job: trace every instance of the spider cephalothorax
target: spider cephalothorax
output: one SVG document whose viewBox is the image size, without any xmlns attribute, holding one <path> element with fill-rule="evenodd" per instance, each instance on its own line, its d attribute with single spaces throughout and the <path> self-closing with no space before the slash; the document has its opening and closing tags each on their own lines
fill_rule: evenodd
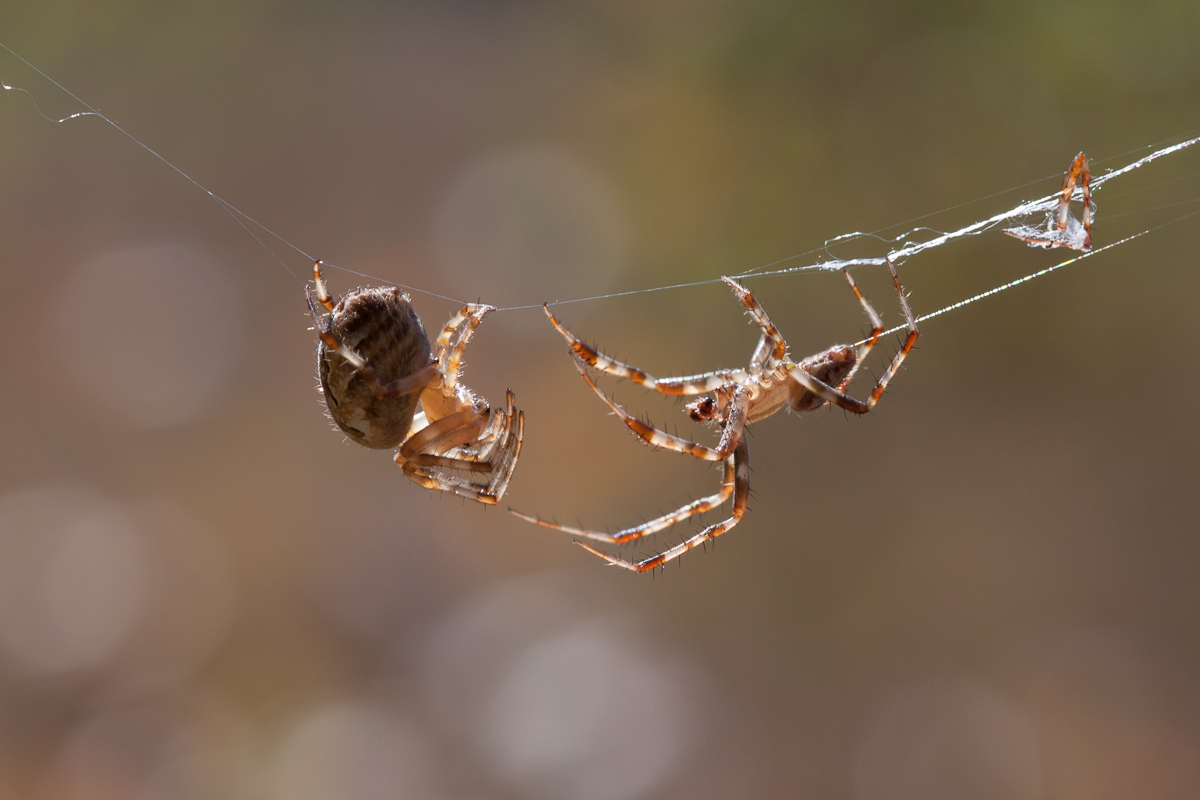
<svg viewBox="0 0 1200 800">
<path fill-rule="evenodd" d="M 799 413 L 832 404 L 859 415 L 871 411 L 918 338 L 916 323 L 892 263 L 887 264 L 899 297 L 908 332 L 903 345 L 865 401 L 851 397 L 843 392 L 883 331 L 882 320 L 862 295 L 848 271 L 844 274 L 872 324 L 871 335 L 858 345 L 837 345 L 796 363 L 789 358 L 788 345 L 752 293 L 732 278 L 723 278 L 763 332 L 747 368 L 721 370 L 690 376 L 658 379 L 640 369 L 611 358 L 581 342 L 545 308 L 549 320 L 569 344 L 576 367 L 591 388 L 641 441 L 654 447 L 683 452 L 699 459 L 724 462 L 721 490 L 656 519 L 613 534 L 560 525 L 514 511 L 520 518 L 582 537 L 617 544 L 639 539 L 716 507 L 733 497 L 732 516 L 657 554 L 635 562 L 600 552 L 587 544 L 579 545 L 614 565 L 639 572 L 654 569 L 734 527 L 745 513 L 749 492 L 749 463 L 745 427 L 788 406 Z M 715 448 L 672 435 L 632 416 L 598 387 L 589 371 L 593 370 L 632 380 L 665 395 L 705 395 L 684 407 L 691 420 L 716 426 L 721 434 Z"/>
<path fill-rule="evenodd" d="M 428 337 L 407 296 L 394 287 L 367 287 L 347 293 L 335 303 L 326 290 L 318 261 L 314 265 L 316 303 L 309 291 L 308 302 L 318 333 L 318 371 L 323 395 L 333 421 L 354 441 L 369 448 L 399 448 L 394 460 L 411 480 L 428 488 L 447 491 L 488 504 L 495 504 L 503 494 L 519 457 L 523 433 L 524 413 L 515 409 L 513 392 L 506 392 L 506 408 L 494 409 L 459 382 L 463 352 L 476 327 L 493 306 L 470 304 L 449 320 L 434 343 L 432 355 Z M 317 301 L 329 312 L 323 316 L 317 311 Z M 486 480 L 471 480 L 474 473 Z"/>
</svg>

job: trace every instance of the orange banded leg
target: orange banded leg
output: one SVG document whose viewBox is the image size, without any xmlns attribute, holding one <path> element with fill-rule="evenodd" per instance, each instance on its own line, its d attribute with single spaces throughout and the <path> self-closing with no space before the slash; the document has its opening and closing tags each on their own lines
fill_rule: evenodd
<svg viewBox="0 0 1200 800">
<path fill-rule="evenodd" d="M 657 555 L 637 561 L 630 561 L 604 553 L 582 542 L 575 542 L 581 547 L 606 561 L 610 564 L 640 573 L 654 569 L 723 534 L 734 527 L 744 515 L 747 506 L 749 494 L 749 466 L 748 449 L 745 439 L 741 439 L 731 458 L 733 462 L 733 505 L 730 518 L 710 526 L 682 542 Z"/>
<path fill-rule="evenodd" d="M 666 433 L 632 416 L 597 386 L 588 373 L 584 363 L 575 357 L 576 367 L 590 387 L 612 410 L 636 436 L 649 445 L 688 454 L 699 459 L 713 461 L 723 461 L 729 456 L 741 435 L 745 420 L 749 392 L 740 387 L 734 396 L 734 402 L 739 404 L 740 409 L 731 409 L 730 423 L 726 424 L 721 443 L 722 451 Z M 738 416 L 734 424 L 734 413 Z"/>
<path fill-rule="evenodd" d="M 763 348 L 765 342 L 769 342 L 771 348 L 770 359 L 777 361 L 782 360 L 786 354 L 787 344 L 782 335 L 775 326 L 761 305 L 750 291 L 735 280 L 727 276 L 722 276 L 722 280 L 730 287 L 757 324 L 762 329 L 764 342 L 760 342 L 759 350 Z"/>
<path fill-rule="evenodd" d="M 486 314 L 496 309 L 492 305 L 468 304 L 447 322 L 435 343 L 435 349 L 443 379 L 443 393 L 447 396 L 453 396 L 461 369 L 462 357 L 470 338 Z"/>
<path fill-rule="evenodd" d="M 378 386 L 378 381 L 375 377 L 374 372 L 362 357 L 348 347 L 335 336 L 326 324 L 330 317 L 321 318 L 318 312 L 310 289 L 306 287 L 306 297 L 315 326 L 317 332 L 323 344 L 328 348 L 337 352 L 348 362 L 356 368 L 367 372 Z M 318 299 L 323 305 L 328 304 L 332 308 L 332 303 L 328 295 L 323 295 L 324 287 L 318 287 Z"/>
<path fill-rule="evenodd" d="M 719 493 L 691 502 L 675 511 L 639 525 L 614 533 L 594 531 L 562 525 L 516 511 L 510 507 L 509 512 L 524 520 L 576 536 L 606 542 L 612 544 L 619 544 L 638 539 L 658 532 L 696 515 L 710 510 L 724 503 L 733 494 L 735 482 L 735 472 L 734 457 L 730 456 L 724 463 L 724 475 Z"/>
<path fill-rule="evenodd" d="M 557 320 L 545 303 L 543 308 L 550 322 L 569 344 L 576 358 L 595 369 L 617 377 L 629 379 L 645 387 L 667 395 L 695 395 L 713 391 L 730 382 L 746 380 L 748 374 L 743 370 L 718 370 L 695 375 L 658 379 L 641 369 L 617 360 L 589 346 L 576 337 Z"/>
<path fill-rule="evenodd" d="M 866 402 L 859 400 L 848 395 L 842 389 L 832 387 L 808 373 L 802 366 L 798 365 L 789 372 L 790 377 L 810 392 L 833 404 L 853 413 L 865 414 L 872 410 L 918 339 L 919 335 L 914 316 L 893 264 L 888 260 L 887 265 L 897 292 L 908 331 L 905 342 L 873 389 Z"/>
<path fill-rule="evenodd" d="M 837 387 L 839 391 L 844 391 L 865 359 L 876 343 L 884 328 L 881 317 L 861 292 L 847 268 L 842 270 L 844 274 L 870 321 L 872 326 L 871 334 L 857 349 L 856 361 L 850 371 Z"/>
<path fill-rule="evenodd" d="M 327 290 L 323 279 L 320 272 L 320 269 L 323 262 L 319 260 L 315 260 L 313 269 L 315 285 L 319 301 L 328 311 L 332 312 L 334 305 L 333 301 Z"/>
</svg>

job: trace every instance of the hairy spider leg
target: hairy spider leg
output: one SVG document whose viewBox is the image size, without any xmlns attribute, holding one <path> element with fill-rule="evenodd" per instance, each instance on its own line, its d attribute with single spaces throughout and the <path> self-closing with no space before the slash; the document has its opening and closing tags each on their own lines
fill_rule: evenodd
<svg viewBox="0 0 1200 800">
<path fill-rule="evenodd" d="M 711 371 L 695 375 L 658 379 L 641 369 L 619 361 L 589 346 L 577 338 L 556 319 L 545 303 L 543 309 L 552 324 L 569 344 L 575 356 L 591 367 L 614 376 L 629 379 L 647 388 L 666 395 L 695 395 L 713 391 L 728 383 L 744 381 L 749 377 L 745 370 L 737 369 Z"/>
<path fill-rule="evenodd" d="M 788 373 L 790 377 L 806 389 L 830 403 L 856 414 L 866 414 L 872 409 L 886 390 L 887 385 L 900 367 L 903 361 L 915 344 L 919 335 L 915 319 L 893 264 L 888 260 L 887 265 L 892 277 L 898 295 L 908 331 L 905 342 L 873 389 L 867 400 L 862 401 L 845 394 L 842 390 L 830 386 L 807 372 L 801 364 L 794 367 Z"/>
<path fill-rule="evenodd" d="M 769 345 L 771 349 L 770 353 L 762 360 L 764 364 L 782 361 L 786 355 L 787 347 L 786 342 L 761 305 L 751 292 L 731 277 L 722 276 L 722 280 L 729 286 L 760 328 L 763 335 L 752 362 L 758 360 L 761 352 Z"/>
<path fill-rule="evenodd" d="M 328 292 L 320 271 L 323 262 L 315 259 L 313 268 L 315 285 L 320 303 L 326 308 L 326 310 L 332 312 L 334 305 L 332 298 Z"/>
<path fill-rule="evenodd" d="M 744 515 L 747 505 L 749 493 L 749 464 L 747 441 L 742 437 L 730 458 L 733 463 L 733 491 L 734 499 L 730 518 L 710 526 L 682 542 L 656 555 L 637 561 L 630 561 L 604 553 L 582 542 L 575 542 L 582 548 L 605 560 L 610 564 L 640 573 L 654 569 L 721 535 L 734 527 Z M 727 467 L 726 475 L 728 480 L 729 471 Z"/>
<path fill-rule="evenodd" d="M 870 321 L 872 326 L 871 332 L 867 340 L 858 346 L 855 363 L 847 375 L 836 388 L 840 391 L 844 391 L 865 359 L 876 343 L 884 328 L 882 319 L 862 293 L 847 268 L 842 270 L 844 274 Z"/>
<path fill-rule="evenodd" d="M 479 304 L 468 304 L 449 320 L 435 342 L 435 351 L 443 378 L 443 393 L 448 396 L 454 393 L 461 370 L 463 353 L 472 335 L 486 314 L 494 310 L 494 306 Z"/>
<path fill-rule="evenodd" d="M 395 460 L 409 479 L 427 488 L 446 491 L 488 504 L 496 504 L 505 491 L 519 457 L 524 430 L 524 413 L 514 409 L 515 396 L 508 390 L 505 411 L 491 410 L 486 428 L 475 411 L 469 409 L 444 417 L 429 424 L 408 439 L 396 454 Z M 438 472 L 439 468 L 492 473 L 488 483 L 471 481 L 463 477 Z M 471 455 L 467 443 L 481 438 L 491 438 L 493 443 L 484 448 L 490 456 L 486 461 Z M 496 427 L 503 428 L 502 432 L 489 437 L 489 431 Z M 448 452 L 457 452 L 460 457 L 441 455 Z"/>
<path fill-rule="evenodd" d="M 690 455 L 702 460 L 723 461 L 733 452 L 743 432 L 752 391 L 750 387 L 740 385 L 734 390 L 729 405 L 720 443 L 715 449 L 665 432 L 638 419 L 626 411 L 599 388 L 588 373 L 585 362 L 574 356 L 576 368 L 590 387 L 640 440 L 654 447 L 672 450 Z"/>
<path fill-rule="evenodd" d="M 456 448 L 462 448 L 480 439 L 485 429 L 484 421 L 474 409 L 466 409 L 446 416 L 429 423 L 422 427 L 405 440 L 399 449 L 397 459 L 423 467 L 438 467 L 483 472 L 491 471 L 491 465 L 479 459 L 450 457 L 440 455 Z"/>
</svg>

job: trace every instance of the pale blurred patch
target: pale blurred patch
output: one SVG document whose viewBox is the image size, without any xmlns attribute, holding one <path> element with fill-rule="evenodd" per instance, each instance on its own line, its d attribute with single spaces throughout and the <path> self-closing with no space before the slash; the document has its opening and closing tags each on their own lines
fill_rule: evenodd
<svg viewBox="0 0 1200 800">
<path fill-rule="evenodd" d="M 315 708 L 294 725 L 283 740 L 270 773 L 271 796 L 280 800 L 393 800 L 397 798 L 418 798 L 432 800 L 442 795 L 438 788 L 440 774 L 432 750 L 420 734 L 401 718 L 372 704 L 348 701 Z"/>
<path fill-rule="evenodd" d="M 100 668 L 119 660 L 122 668 L 114 674 L 124 689 L 142 689 L 180 681 L 206 661 L 225 637 L 235 606 L 232 579 L 225 555 L 206 528 L 164 501 L 147 501 L 129 505 L 119 504 L 94 491 L 75 487 L 50 487 L 0 495 L 0 644 L 11 660 L 27 673 L 52 674 Z"/>
<path fill-rule="evenodd" d="M 151 595 L 140 625 L 123 653 L 123 668 L 119 676 L 126 688 L 159 688 L 188 680 L 218 649 L 226 637 L 237 609 L 237 593 L 228 554 L 212 531 L 166 500 L 152 499 L 131 504 L 130 509 L 144 532 L 154 558 L 149 584 Z"/>
<path fill-rule="evenodd" d="M 967 679 L 953 679 L 907 689 L 894 697 L 879 712 L 858 751 L 854 778 L 859 800 L 1033 800 L 1039 796 L 1040 780 L 1039 746 L 1032 726 L 1019 709 L 986 683 Z"/>
<path fill-rule="evenodd" d="M 1062 632 L 1031 651 L 1027 674 L 1030 708 L 1046 743 L 1048 792 L 1064 800 L 1117 800 L 1134 796 L 1144 800 L 1200 796 L 1200 737 L 1196 721 L 1200 707 L 1193 693 L 1195 671 L 1174 662 L 1166 648 L 1147 647 L 1139 634 L 1112 628 L 1083 628 Z"/>
<path fill-rule="evenodd" d="M 529 145 L 491 153 L 467 167 L 449 191 L 439 208 L 435 231 L 437 252 L 443 268 L 457 281 L 455 295 L 469 301 L 481 297 L 492 303 L 528 303 L 609 292 L 623 265 L 627 247 L 628 230 L 617 198 L 607 179 L 569 151 L 553 146 Z"/>
<path fill-rule="evenodd" d="M 434 713 L 494 768 L 497 777 L 519 796 L 571 800 L 621 800 L 652 795 L 684 768 L 684 757 L 697 727 L 699 677 L 687 663 L 671 657 L 637 632 L 631 620 L 587 605 L 564 575 L 532 577 L 502 585 L 459 609 L 446 620 L 429 647 L 426 675 L 427 695 Z"/>
<path fill-rule="evenodd" d="M 10 493 L 0 498 L 0 644 L 10 660 L 23 671 L 38 674 L 54 674 L 102 666 L 123 645 L 142 618 L 148 593 L 150 557 L 144 535 L 126 510 L 85 489 L 53 488 Z"/>
<path fill-rule="evenodd" d="M 236 285 L 217 263 L 187 245 L 167 243 L 134 247 L 107 253 L 81 265 L 60 288 L 47 320 L 51 343 L 66 374 L 84 396 L 132 428 L 160 428 L 188 422 L 207 412 L 231 377 L 244 330 Z"/>
<path fill-rule="evenodd" d="M 46 796 L 74 800 L 156 800 L 163 798 L 186 800 L 246 800 L 261 796 L 256 786 L 253 736 L 245 720 L 223 699 L 208 692 L 194 692 L 150 705 L 142 705 L 102 711 L 86 719 L 67 734 L 59 750 L 55 773 L 50 779 Z"/>
</svg>

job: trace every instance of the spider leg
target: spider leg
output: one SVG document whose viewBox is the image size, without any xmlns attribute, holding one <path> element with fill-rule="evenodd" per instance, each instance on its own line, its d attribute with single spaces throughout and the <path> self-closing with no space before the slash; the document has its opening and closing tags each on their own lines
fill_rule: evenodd
<svg viewBox="0 0 1200 800">
<path fill-rule="evenodd" d="M 508 390 L 505 411 L 491 410 L 486 426 L 477 411 L 466 409 L 431 422 L 409 438 L 396 454 L 395 460 L 409 479 L 427 488 L 449 492 L 488 504 L 496 504 L 502 496 L 515 469 L 523 440 L 524 414 L 514 408 L 515 396 Z M 462 476 L 446 473 L 446 469 L 491 473 L 487 483 L 470 480 Z M 482 447 L 476 448 L 468 444 L 480 440 L 486 440 Z"/>
<path fill-rule="evenodd" d="M 592 390 L 602 399 L 636 436 L 649 445 L 688 454 L 702 460 L 723 461 L 731 454 L 741 436 L 745 421 L 751 390 L 740 386 L 734 393 L 728 417 L 718 449 L 714 449 L 664 432 L 632 416 L 597 386 L 587 371 L 585 363 L 577 356 L 574 360 L 578 370 Z"/>
<path fill-rule="evenodd" d="M 305 288 L 306 298 L 315 327 L 319 337 L 326 347 L 337 352 L 348 362 L 357 369 L 367 369 L 366 361 L 334 335 L 327 324 L 331 318 L 327 317 L 322 318 L 316 308 L 313 298 L 311 289 Z M 323 300 L 318 293 L 318 300 L 323 303 L 328 302 L 327 294 Z"/>
<path fill-rule="evenodd" d="M 581 547 L 611 564 L 640 573 L 648 571 L 663 565 L 700 545 L 721 535 L 735 526 L 745 513 L 749 494 L 749 467 L 748 448 L 744 437 L 739 442 L 732 456 L 734 467 L 733 507 L 729 518 L 719 523 L 710 526 L 682 542 L 656 555 L 634 562 L 606 554 L 582 542 L 575 542 Z"/>
<path fill-rule="evenodd" d="M 770 354 L 763 362 L 782 360 L 787 353 L 787 344 L 784 340 L 784 336 L 767 315 L 767 311 L 750 290 L 730 277 L 722 275 L 721 279 L 731 288 L 755 322 L 762 330 L 762 338 L 755 350 L 755 361 L 760 357 L 760 352 L 770 343 Z"/>
<path fill-rule="evenodd" d="M 881 317 L 861 292 L 847 268 L 842 270 L 855 294 L 871 322 L 872 330 L 869 338 L 858 347 L 855 364 L 850 371 L 838 386 L 838 390 L 844 391 L 851 381 L 860 366 L 876 343 L 884 328 Z"/>
<path fill-rule="evenodd" d="M 785 357 L 788 346 L 782 335 L 771 321 L 765 310 L 750 291 L 735 280 L 727 276 L 723 276 L 722 280 L 730 287 L 758 325 L 762 329 L 763 337 L 755 353 L 752 363 L 762 358 L 761 366 L 773 360 L 778 361 Z M 768 344 L 771 348 L 769 355 L 761 355 Z"/>
<path fill-rule="evenodd" d="M 919 334 L 914 317 L 894 267 L 889 259 L 887 264 L 899 297 L 908 332 L 905 342 L 873 389 L 867 400 L 862 401 L 845 394 L 842 390 L 830 386 L 806 371 L 802 365 L 795 366 L 788 373 L 790 377 L 806 389 L 830 403 L 856 414 L 866 414 L 872 409 L 886 390 L 887 386 L 916 342 Z"/>
<path fill-rule="evenodd" d="M 551 323 L 570 345 L 575 357 L 593 368 L 617 377 L 629 379 L 649 389 L 668 395 L 695 395 L 713 391 L 730 382 L 748 380 L 747 372 L 739 369 L 712 371 L 696 375 L 658 379 L 641 369 L 614 359 L 589 346 L 577 338 L 556 319 L 545 303 L 543 308 Z"/>
<path fill-rule="evenodd" d="M 636 526 L 614 533 L 601 532 L 561 525 L 540 518 L 522 513 L 510 508 L 509 512 L 526 521 L 581 537 L 616 544 L 627 542 L 656 533 L 693 516 L 707 511 L 724 503 L 733 494 L 735 482 L 734 456 L 730 455 L 725 461 L 725 469 L 720 491 L 707 497 L 696 500 L 670 513 Z"/>
<path fill-rule="evenodd" d="M 396 453 L 397 464 L 412 463 L 420 467 L 437 467 L 475 471 L 490 471 L 492 467 L 488 463 L 472 458 L 447 457 L 442 454 L 457 448 L 461 448 L 479 439 L 484 430 L 483 419 L 472 409 L 466 409 L 433 421 L 406 439 Z"/>
<path fill-rule="evenodd" d="M 492 504 L 500 500 L 512 476 L 519 457 L 523 441 L 524 423 L 524 411 L 514 410 L 515 398 L 511 391 L 506 391 L 506 410 L 501 418 L 505 424 L 505 429 L 500 440 L 504 443 L 487 489 L 486 496 Z"/>
<path fill-rule="evenodd" d="M 468 304 L 446 323 L 434 345 L 443 379 L 442 393 L 447 397 L 454 394 L 461 368 L 463 353 L 472 335 L 486 314 L 496 309 L 492 305 Z"/>
<path fill-rule="evenodd" d="M 314 265 L 313 269 L 314 275 L 314 280 L 319 301 L 328 311 L 332 312 L 334 305 L 331 297 L 328 293 L 323 279 L 321 276 L 320 269 L 323 262 L 319 260 L 314 260 Z"/>
</svg>

